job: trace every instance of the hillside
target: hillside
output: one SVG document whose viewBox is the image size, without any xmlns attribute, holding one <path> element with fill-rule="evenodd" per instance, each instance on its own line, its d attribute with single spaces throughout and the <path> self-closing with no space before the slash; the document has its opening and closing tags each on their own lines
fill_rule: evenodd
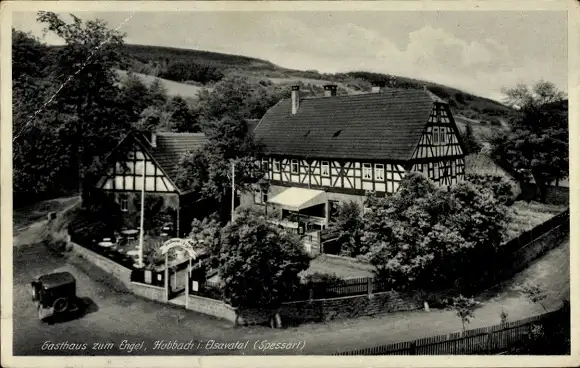
<svg viewBox="0 0 580 368">
<path fill-rule="evenodd" d="M 369 92 L 373 83 L 388 83 L 394 79 L 397 88 L 427 88 L 441 98 L 449 102 L 458 124 L 462 129 L 469 123 L 474 129 L 474 133 L 482 140 L 487 141 L 495 131 L 506 129 L 514 111 L 501 103 L 465 92 L 458 89 L 436 83 L 410 78 L 360 71 L 332 74 L 321 73 L 312 70 L 304 71 L 282 68 L 268 61 L 250 57 L 205 51 L 141 45 L 124 45 L 125 62 L 122 69 L 141 74 L 144 81 L 150 83 L 153 77 L 160 77 L 170 95 L 180 95 L 194 100 L 202 86 L 211 90 L 211 86 L 226 75 L 233 73 L 269 80 L 276 84 L 286 84 L 299 83 L 319 89 L 326 83 L 338 84 L 340 93 L 347 93 L 351 94 Z"/>
<path fill-rule="evenodd" d="M 198 92 L 202 90 L 204 87 L 197 85 L 182 83 L 169 80 L 145 74 L 132 72 L 134 75 L 139 77 L 147 86 L 151 85 L 155 80 L 159 80 L 165 88 L 169 96 L 180 96 L 185 98 L 189 98 L 196 99 Z M 127 71 L 117 70 L 117 73 L 121 80 L 121 83 L 127 76 Z"/>
</svg>

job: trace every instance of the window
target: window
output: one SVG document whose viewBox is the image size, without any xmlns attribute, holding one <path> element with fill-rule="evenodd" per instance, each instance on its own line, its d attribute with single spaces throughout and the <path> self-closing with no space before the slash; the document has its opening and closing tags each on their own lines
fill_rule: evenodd
<svg viewBox="0 0 580 368">
<path fill-rule="evenodd" d="M 375 164 L 375 180 L 385 181 L 384 180 L 384 165 L 382 164 Z"/>
<path fill-rule="evenodd" d="M 259 204 L 264 204 L 266 203 L 268 199 L 268 195 L 267 192 L 265 193 L 258 189 L 256 189 L 255 192 L 254 199 L 254 203 Z"/>
<path fill-rule="evenodd" d="M 433 135 L 432 133 L 433 140 L 433 144 L 438 144 L 439 142 L 439 128 L 437 127 L 433 127 Z"/>
<path fill-rule="evenodd" d="M 338 217 L 340 205 L 340 202 L 336 200 L 330 200 L 328 201 L 329 215 L 329 221 L 331 222 L 335 220 Z"/>
<path fill-rule="evenodd" d="M 128 199 L 126 198 L 122 198 L 120 202 L 121 211 L 126 212 L 128 211 Z"/>
<path fill-rule="evenodd" d="M 276 172 L 280 172 L 280 161 L 277 159 L 273 159 L 273 171 Z"/>
<path fill-rule="evenodd" d="M 371 165 L 370 163 L 366 163 L 364 164 L 363 165 L 363 179 L 372 179 L 372 174 Z"/>
<path fill-rule="evenodd" d="M 446 142 L 446 128 L 442 127 L 440 129 L 440 136 L 439 140 L 441 144 L 445 144 Z"/>
<path fill-rule="evenodd" d="M 321 175 L 324 177 L 329 177 L 330 175 L 329 166 L 329 162 L 327 161 L 322 161 L 321 164 Z"/>
<path fill-rule="evenodd" d="M 262 159 L 262 169 L 267 172 L 268 170 L 269 172 L 269 163 L 268 159 Z"/>
<path fill-rule="evenodd" d="M 294 174 L 298 174 L 299 170 L 298 160 L 293 159 L 292 161 L 291 159 L 291 173 Z"/>
</svg>

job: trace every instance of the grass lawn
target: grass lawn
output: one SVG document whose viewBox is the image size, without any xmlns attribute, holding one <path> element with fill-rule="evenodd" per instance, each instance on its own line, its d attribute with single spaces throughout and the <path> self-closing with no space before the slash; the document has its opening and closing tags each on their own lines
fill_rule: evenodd
<svg viewBox="0 0 580 368">
<path fill-rule="evenodd" d="M 508 235 L 508 239 L 512 239 L 542 223 L 548 220 L 556 215 L 566 209 L 566 206 L 555 205 L 538 203 L 533 201 L 529 203 L 525 201 L 518 201 L 509 208 L 511 219 L 507 231 Z"/>
<path fill-rule="evenodd" d="M 180 96 L 184 98 L 198 99 L 198 93 L 204 88 L 202 87 L 173 81 L 144 74 L 136 73 L 132 73 L 137 76 L 148 86 L 152 84 L 155 80 L 159 80 L 165 88 L 169 96 Z M 118 75 L 122 78 L 126 78 L 127 72 L 121 70 L 117 70 Z M 211 90 L 211 87 L 206 89 Z"/>
<path fill-rule="evenodd" d="M 349 279 L 363 277 L 372 277 L 374 267 L 367 264 L 362 264 L 354 261 L 350 261 L 347 259 L 339 259 L 325 255 L 320 255 L 311 261 L 309 269 L 305 271 L 305 275 L 309 275 L 315 273 L 334 274 L 339 277 L 345 279 Z"/>
</svg>

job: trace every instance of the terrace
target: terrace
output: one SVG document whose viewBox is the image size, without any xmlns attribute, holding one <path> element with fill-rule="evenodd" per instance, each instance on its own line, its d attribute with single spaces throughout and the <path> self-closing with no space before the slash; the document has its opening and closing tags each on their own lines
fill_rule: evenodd
<svg viewBox="0 0 580 368">
<path fill-rule="evenodd" d="M 132 270 L 143 268 L 149 270 L 158 271 L 165 268 L 165 258 L 160 249 L 164 242 L 173 237 L 175 232 L 171 224 L 165 224 L 159 229 L 145 229 L 143 237 L 143 267 L 139 263 L 140 248 L 139 244 L 140 228 L 116 230 L 104 222 L 81 216 L 69 226 L 69 233 L 72 242 L 76 243 L 121 265 Z M 168 264 L 170 268 L 188 261 L 188 256 L 184 251 L 177 249 L 168 254 Z M 207 248 L 201 244 L 193 250 L 203 258 L 208 254 Z"/>
</svg>

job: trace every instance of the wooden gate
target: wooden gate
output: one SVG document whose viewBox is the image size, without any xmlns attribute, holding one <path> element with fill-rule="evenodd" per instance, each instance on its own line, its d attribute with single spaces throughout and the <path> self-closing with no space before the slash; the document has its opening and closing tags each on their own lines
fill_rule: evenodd
<svg viewBox="0 0 580 368">
<path fill-rule="evenodd" d="M 170 299 L 181 293 L 185 291 L 186 281 L 187 267 L 183 268 L 174 268 L 169 272 L 169 295 Z"/>
</svg>

